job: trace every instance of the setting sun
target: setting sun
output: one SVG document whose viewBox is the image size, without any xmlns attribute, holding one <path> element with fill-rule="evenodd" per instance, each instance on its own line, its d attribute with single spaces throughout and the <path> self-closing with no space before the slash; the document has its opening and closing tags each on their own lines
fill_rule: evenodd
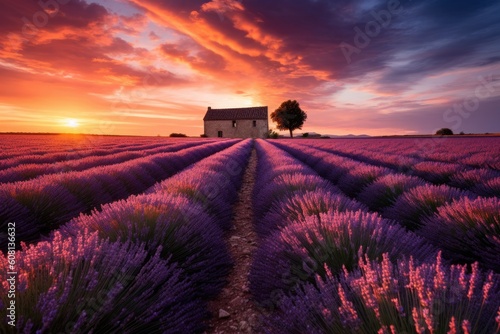
<svg viewBox="0 0 500 334">
<path fill-rule="evenodd" d="M 79 124 L 78 120 L 74 119 L 68 119 L 65 121 L 65 125 L 72 128 L 75 128 L 79 126 Z"/>
</svg>

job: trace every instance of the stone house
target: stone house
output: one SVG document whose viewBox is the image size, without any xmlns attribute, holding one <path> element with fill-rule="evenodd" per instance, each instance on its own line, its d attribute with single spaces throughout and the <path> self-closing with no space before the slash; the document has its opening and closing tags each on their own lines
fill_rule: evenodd
<svg viewBox="0 0 500 334">
<path fill-rule="evenodd" d="M 204 121 L 204 134 L 208 137 L 231 138 L 267 138 L 269 129 L 268 120 L 268 106 L 264 107 L 237 108 L 223 109 L 213 109 L 209 107 L 203 119 Z"/>
</svg>

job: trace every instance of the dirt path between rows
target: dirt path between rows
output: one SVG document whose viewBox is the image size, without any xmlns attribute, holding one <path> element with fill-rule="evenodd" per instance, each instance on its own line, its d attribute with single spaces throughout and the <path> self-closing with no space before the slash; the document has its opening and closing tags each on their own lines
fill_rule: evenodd
<svg viewBox="0 0 500 334">
<path fill-rule="evenodd" d="M 257 236 L 253 228 L 253 211 L 251 198 L 255 180 L 257 161 L 256 152 L 253 148 L 251 156 L 243 177 L 242 187 L 239 192 L 238 199 L 234 207 L 233 226 L 226 236 L 231 255 L 235 263 L 234 267 L 228 278 L 228 283 L 217 299 L 210 303 L 209 309 L 214 316 L 209 322 L 206 334 L 254 333 L 260 313 L 252 301 L 249 289 L 248 274 L 251 266 L 252 256 L 257 244 Z"/>
</svg>

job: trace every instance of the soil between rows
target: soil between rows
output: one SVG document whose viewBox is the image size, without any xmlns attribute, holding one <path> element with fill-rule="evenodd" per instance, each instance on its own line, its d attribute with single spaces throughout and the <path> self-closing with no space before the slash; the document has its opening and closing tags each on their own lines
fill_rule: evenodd
<svg viewBox="0 0 500 334">
<path fill-rule="evenodd" d="M 249 288 L 248 276 L 252 260 L 252 256 L 257 244 L 257 236 L 253 228 L 252 194 L 255 181 L 257 158 L 255 149 L 253 149 L 243 177 L 242 185 L 236 202 L 233 208 L 233 214 L 232 229 L 227 233 L 226 238 L 234 263 L 234 267 L 228 277 L 228 283 L 216 300 L 212 301 L 209 305 L 209 309 L 213 316 L 209 322 L 206 334 L 254 333 L 259 320 L 260 312 L 252 300 Z M 220 317 L 221 310 L 227 312 L 230 316 Z"/>
</svg>

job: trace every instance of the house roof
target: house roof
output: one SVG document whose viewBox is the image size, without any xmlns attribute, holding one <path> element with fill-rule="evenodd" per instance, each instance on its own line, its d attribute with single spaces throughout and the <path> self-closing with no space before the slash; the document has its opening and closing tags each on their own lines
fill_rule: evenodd
<svg viewBox="0 0 500 334">
<path fill-rule="evenodd" d="M 268 107 L 266 106 L 264 107 L 235 108 L 221 109 L 212 109 L 209 107 L 205 116 L 203 119 L 204 121 L 211 120 L 237 120 L 250 119 L 254 120 L 259 119 L 263 119 L 267 120 L 268 116 Z"/>
</svg>

